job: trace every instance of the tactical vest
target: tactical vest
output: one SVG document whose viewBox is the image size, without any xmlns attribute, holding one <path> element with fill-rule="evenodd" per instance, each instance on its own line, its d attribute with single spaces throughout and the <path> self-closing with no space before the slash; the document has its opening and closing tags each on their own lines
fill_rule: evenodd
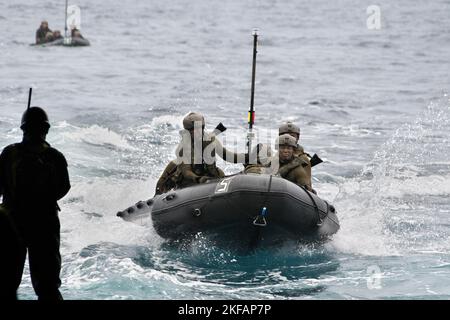
<svg viewBox="0 0 450 320">
<path fill-rule="evenodd" d="M 220 177 L 220 172 L 217 167 L 215 160 L 213 164 L 208 164 L 204 162 L 195 164 L 195 160 L 194 147 L 192 147 L 191 152 L 191 161 L 190 165 L 191 165 L 192 172 L 196 174 L 196 175 L 203 176 Z M 202 141 L 202 161 L 203 159 L 203 153 L 206 148 L 212 143 L 216 143 L 213 137 L 211 140 L 207 141 Z M 210 156 L 215 158 L 215 149 L 213 149 L 213 151 Z"/>
</svg>

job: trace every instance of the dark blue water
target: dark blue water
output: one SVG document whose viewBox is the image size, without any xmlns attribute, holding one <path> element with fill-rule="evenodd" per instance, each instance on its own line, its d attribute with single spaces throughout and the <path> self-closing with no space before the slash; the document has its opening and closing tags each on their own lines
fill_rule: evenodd
<svg viewBox="0 0 450 320">
<path fill-rule="evenodd" d="M 286 1 L 140 1 L 76 2 L 81 8 L 82 32 L 93 44 L 87 48 L 29 47 L 41 19 L 48 19 L 51 28 L 63 30 L 64 1 L 4 1 L 0 3 L 0 30 L 11 30 L 0 41 L 0 148 L 20 139 L 19 121 L 26 104 L 28 87 L 34 88 L 33 104 L 47 108 L 52 125 L 48 141 L 67 155 L 73 188 L 62 204 L 62 294 L 69 299 L 444 299 L 450 298 L 449 147 L 450 104 L 449 97 L 450 1 L 439 1 L 411 4 L 407 1 L 380 1 L 381 30 L 369 30 L 366 24 L 369 2 L 351 1 L 302 3 Z M 201 235 L 192 243 L 168 244 L 156 234 L 151 225 L 139 226 L 119 220 L 114 213 L 137 201 L 151 197 L 159 174 L 173 156 L 183 116 L 190 111 L 204 112 L 209 130 L 221 121 L 229 128 L 222 140 L 229 146 L 244 150 L 250 90 L 252 38 L 251 29 L 260 28 L 255 105 L 257 137 L 273 143 L 279 123 L 290 119 L 301 126 L 301 143 L 309 153 L 317 153 L 327 161 L 314 169 L 314 186 L 322 197 L 336 204 L 342 229 L 324 247 L 287 244 L 281 248 L 266 249 L 247 254 L 215 247 L 210 239 Z M 19 293 L 21 299 L 35 299 L 27 271 Z M 219 162 L 227 173 L 237 172 L 241 167 Z"/>
</svg>

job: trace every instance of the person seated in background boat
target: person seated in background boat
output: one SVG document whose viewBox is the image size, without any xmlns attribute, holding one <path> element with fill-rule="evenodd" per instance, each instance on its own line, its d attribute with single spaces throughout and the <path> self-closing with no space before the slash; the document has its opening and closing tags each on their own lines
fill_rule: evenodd
<svg viewBox="0 0 450 320">
<path fill-rule="evenodd" d="M 191 111 L 183 120 L 183 124 L 184 130 L 180 131 L 182 139 L 176 150 L 177 159 L 169 163 L 157 183 L 155 194 L 160 194 L 168 191 L 173 188 L 183 188 L 188 186 L 205 182 L 210 179 L 221 178 L 225 176 L 223 171 L 216 166 L 215 156 L 218 155 L 225 161 L 233 163 L 244 163 L 248 162 L 248 155 L 232 152 L 223 147 L 222 143 L 216 138 L 216 133 L 209 133 L 205 132 L 205 120 L 203 115 Z"/>
<path fill-rule="evenodd" d="M 300 186 L 305 188 L 309 191 L 316 193 L 312 187 L 311 170 L 311 165 L 309 159 L 304 156 L 295 156 L 295 150 L 297 146 L 297 142 L 295 138 L 288 134 L 282 134 L 277 138 L 275 147 L 278 149 L 279 167 L 277 173 L 280 176 Z"/>
<path fill-rule="evenodd" d="M 37 28 L 36 35 L 36 44 L 40 44 L 45 43 L 52 41 L 53 37 L 53 33 L 52 32 L 49 28 L 48 26 L 48 22 L 44 20 L 45 21 L 42 21 L 40 26 L 38 30 Z"/>
<path fill-rule="evenodd" d="M 74 38 L 79 38 L 84 39 L 84 38 L 79 30 L 75 27 L 73 29 L 72 27 L 71 33 L 71 37 Z"/>
<path fill-rule="evenodd" d="M 53 30 L 53 38 L 52 42 L 53 41 L 60 39 L 63 39 L 63 37 L 60 31 L 59 30 L 55 30 L 54 32 Z"/>
<path fill-rule="evenodd" d="M 270 146 L 271 145 L 259 143 L 256 147 L 253 148 L 252 153 L 250 159 L 256 158 L 256 163 L 253 164 L 251 163 L 244 164 L 245 170 L 244 168 L 244 173 L 263 174 L 271 174 L 271 164 L 272 150 Z"/>
</svg>

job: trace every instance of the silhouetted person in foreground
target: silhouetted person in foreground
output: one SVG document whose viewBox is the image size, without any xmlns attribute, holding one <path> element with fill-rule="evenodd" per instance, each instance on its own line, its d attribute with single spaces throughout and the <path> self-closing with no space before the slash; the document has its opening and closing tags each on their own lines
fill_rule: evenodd
<svg viewBox="0 0 450 320">
<path fill-rule="evenodd" d="M 18 259 L 10 276 L 15 291 L 19 287 L 21 280 L 27 252 L 28 251 L 29 264 L 32 284 L 39 300 L 58 300 L 63 299 L 59 290 L 61 284 L 60 275 L 61 264 L 60 247 L 60 226 L 57 201 L 66 195 L 70 188 L 70 184 L 66 160 L 60 152 L 53 148 L 45 141 L 50 125 L 45 111 L 38 107 L 32 107 L 25 112 L 22 118 L 21 128 L 23 132 L 23 142 L 6 146 L 0 156 L 0 193 L 3 197 L 3 206 L 8 213 L 20 238 L 16 252 Z"/>
</svg>

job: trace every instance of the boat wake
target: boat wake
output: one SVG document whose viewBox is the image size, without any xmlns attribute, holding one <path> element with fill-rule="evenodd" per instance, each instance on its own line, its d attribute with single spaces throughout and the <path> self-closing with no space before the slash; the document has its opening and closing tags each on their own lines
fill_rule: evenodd
<svg viewBox="0 0 450 320">
<path fill-rule="evenodd" d="M 335 236 L 331 245 L 337 250 L 350 253 L 381 256 L 392 255 L 400 255 L 406 252 L 431 251 L 444 252 L 450 248 L 448 227 L 443 226 L 440 222 L 450 210 L 449 206 L 441 196 L 450 195 L 450 185 L 448 172 L 450 171 L 450 145 L 448 139 L 450 135 L 450 100 L 445 96 L 438 101 L 430 103 L 426 110 L 419 115 L 413 123 L 404 124 L 376 151 L 373 160 L 367 164 L 358 177 L 348 179 L 340 186 L 340 190 L 335 200 L 335 204 L 339 211 L 339 217 L 342 223 L 340 232 Z"/>
</svg>

